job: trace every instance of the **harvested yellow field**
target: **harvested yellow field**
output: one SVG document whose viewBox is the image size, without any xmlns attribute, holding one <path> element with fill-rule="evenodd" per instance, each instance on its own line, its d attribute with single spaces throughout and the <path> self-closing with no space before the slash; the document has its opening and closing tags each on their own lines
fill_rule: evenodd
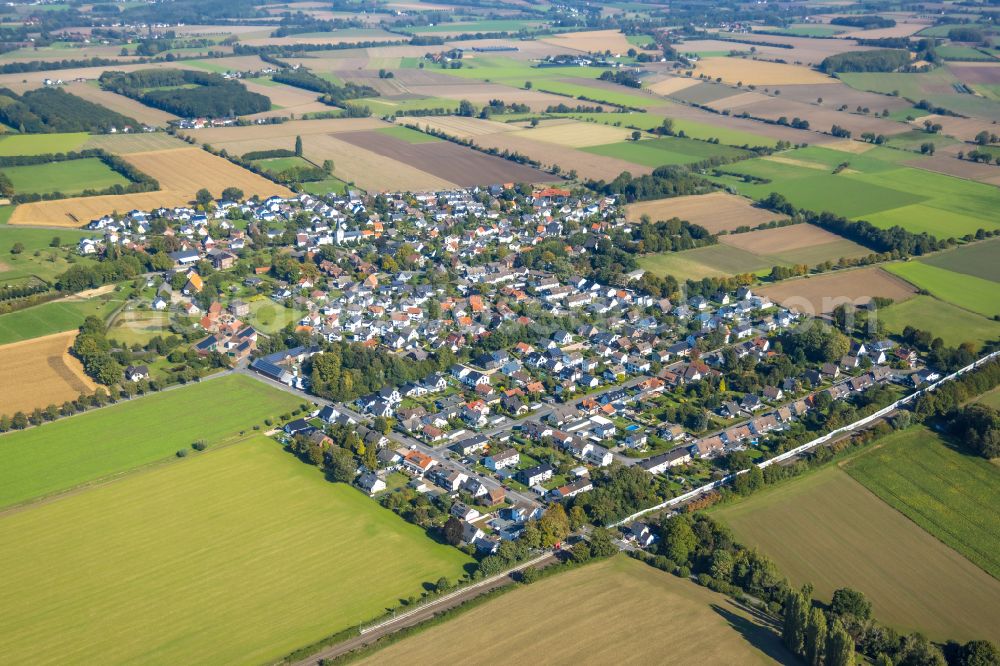
<svg viewBox="0 0 1000 666">
<path fill-rule="evenodd" d="M 608 144 L 627 140 L 631 134 L 632 130 L 596 123 L 588 123 L 577 121 L 551 123 L 544 120 L 540 125 L 535 128 L 523 130 L 518 134 L 537 141 L 542 141 L 559 145 L 577 148 Z"/>
<path fill-rule="evenodd" d="M 373 118 L 346 118 L 348 119 L 298 120 L 278 124 L 222 127 L 199 130 L 189 133 L 201 143 L 207 143 L 217 147 L 224 147 L 227 143 L 237 141 L 251 142 L 255 140 L 261 140 L 261 145 L 265 147 L 271 146 L 264 140 L 277 139 L 288 139 L 293 145 L 295 136 L 307 136 L 317 134 L 330 134 L 377 129 L 388 126 L 386 122 Z M 248 148 L 249 151 L 257 148 Z"/>
<path fill-rule="evenodd" d="M 78 227 L 92 220 L 115 211 L 124 212 L 133 209 L 148 210 L 163 206 L 177 206 L 190 204 L 199 189 L 206 188 L 217 197 L 225 187 L 239 187 L 248 196 L 291 196 L 291 191 L 228 161 L 197 148 L 190 147 L 171 150 L 161 150 L 128 154 L 124 157 L 140 170 L 156 179 L 161 187 L 160 191 L 132 194 L 73 198 L 24 204 L 17 207 L 8 222 L 15 225 L 40 225 Z"/>
<path fill-rule="evenodd" d="M 320 164 L 326 159 L 333 159 L 335 163 L 335 176 L 346 182 L 352 182 L 369 192 L 406 190 L 421 191 L 447 189 L 457 187 L 454 183 L 393 159 L 341 140 L 332 135 L 315 135 L 304 141 L 303 156 L 316 164 Z"/>
<path fill-rule="evenodd" d="M 76 399 L 81 393 L 94 391 L 98 386 L 84 372 L 80 362 L 68 353 L 78 332 L 73 330 L 0 346 L 0 414 L 12 415 L 20 410 L 27 413 L 37 408 L 45 409 L 50 404 L 61 405 L 64 401 Z"/>
<path fill-rule="evenodd" d="M 728 598 L 619 554 L 610 560 L 587 565 L 517 589 L 372 654 L 359 663 L 367 665 L 399 663 L 417 664 L 534 663 L 544 654 L 544 662 L 554 666 L 588 664 L 761 664 L 790 663 L 795 659 L 786 652 L 772 627 Z M 611 618 L 623 619 L 609 629 Z M 473 636 L 488 637 L 483 640 L 469 640 Z"/>
<path fill-rule="evenodd" d="M 609 50 L 614 54 L 622 54 L 627 53 L 629 49 L 640 49 L 628 41 L 625 35 L 618 30 L 600 30 L 598 31 L 591 31 L 564 33 L 542 38 L 538 41 L 569 49 L 586 52 L 603 52 Z"/>
<path fill-rule="evenodd" d="M 714 79 L 719 78 L 726 82 L 733 83 L 741 82 L 745 85 L 771 86 L 776 85 L 830 83 L 832 78 L 803 66 L 749 59 L 725 57 L 710 57 L 699 60 L 695 70 L 696 74 L 704 74 Z"/>
<path fill-rule="evenodd" d="M 794 167 L 823 171 L 830 170 L 827 166 L 817 162 L 814 162 L 785 157 L 778 155 L 772 155 L 761 158 L 765 160 Z"/>
<path fill-rule="evenodd" d="M 450 116 L 411 118 L 402 117 L 397 118 L 397 123 L 420 128 L 429 127 L 463 139 L 472 139 L 483 136 L 506 132 L 514 132 L 522 129 L 515 125 L 496 121 Z"/>
<path fill-rule="evenodd" d="M 88 149 L 93 148 L 101 149 L 119 155 L 190 147 L 188 144 L 177 138 L 162 132 L 155 133 L 109 134 L 90 135 L 83 147 Z"/>
<path fill-rule="evenodd" d="M 755 92 L 743 92 L 709 102 L 705 105 L 716 110 L 730 109 L 731 110 L 769 99 L 767 95 Z"/>
<path fill-rule="evenodd" d="M 822 147 L 853 154 L 862 154 L 872 149 L 875 144 L 847 139 L 842 141 L 836 141 L 828 143 L 824 143 Z"/>
<path fill-rule="evenodd" d="M 837 306 L 844 303 L 865 304 L 875 297 L 890 298 L 897 302 L 903 301 L 913 296 L 916 292 L 915 288 L 904 280 L 878 267 L 867 267 L 858 269 L 832 272 L 806 278 L 786 280 L 758 290 L 761 294 L 790 309 L 812 315 L 830 314 Z"/>
<path fill-rule="evenodd" d="M 716 234 L 722 231 L 731 231 L 741 226 L 755 227 L 772 221 L 785 219 L 785 216 L 752 205 L 752 200 L 723 192 L 713 192 L 708 194 L 683 196 L 630 204 L 626 207 L 626 216 L 629 221 L 639 221 L 643 215 L 648 215 L 652 221 L 668 220 L 675 217 L 704 227 L 711 233 Z"/>
<path fill-rule="evenodd" d="M 701 83 L 701 81 L 693 77 L 671 77 L 647 86 L 647 89 L 659 95 L 669 95 Z"/>
</svg>

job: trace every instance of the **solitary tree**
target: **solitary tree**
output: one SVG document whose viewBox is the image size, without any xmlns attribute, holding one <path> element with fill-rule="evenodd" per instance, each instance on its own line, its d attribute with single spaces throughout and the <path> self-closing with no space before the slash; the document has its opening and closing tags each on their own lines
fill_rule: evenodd
<svg viewBox="0 0 1000 666">
<path fill-rule="evenodd" d="M 631 137 L 633 141 L 638 141 L 640 140 L 642 135 L 640 131 L 636 130 L 631 133 Z"/>
<path fill-rule="evenodd" d="M 196 192 L 195 198 L 196 202 L 201 205 L 204 206 L 212 202 L 213 198 L 209 190 L 205 188 L 202 188 Z"/>
<path fill-rule="evenodd" d="M 297 135 L 295 141 L 295 147 L 294 149 L 295 155 L 301 157 L 303 152 L 303 146 L 301 136 Z"/>
</svg>

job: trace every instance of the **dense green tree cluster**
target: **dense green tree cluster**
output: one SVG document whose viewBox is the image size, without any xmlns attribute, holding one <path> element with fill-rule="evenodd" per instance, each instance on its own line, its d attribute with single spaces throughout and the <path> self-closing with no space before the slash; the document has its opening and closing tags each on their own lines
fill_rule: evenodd
<svg viewBox="0 0 1000 666">
<path fill-rule="evenodd" d="M 893 72 L 910 64 L 910 51 L 899 49 L 878 49 L 869 51 L 846 52 L 829 56 L 821 62 L 820 69 L 827 73 L 844 72 Z"/>
<path fill-rule="evenodd" d="M 320 77 L 304 67 L 300 67 L 296 69 L 285 69 L 274 74 L 271 78 L 275 81 L 296 87 L 323 94 L 322 102 L 329 104 L 337 105 L 347 100 L 379 96 L 378 91 L 368 86 L 348 82 L 343 85 L 337 85 L 326 79 Z"/>
<path fill-rule="evenodd" d="M 624 172 L 610 182 L 601 181 L 587 181 L 587 187 L 605 195 L 621 195 L 629 202 L 704 193 L 716 189 L 713 183 L 693 173 L 687 167 L 671 165 L 657 168 L 652 173 L 635 178 L 628 172 Z"/>
<path fill-rule="evenodd" d="M 313 391 L 320 396 L 339 401 L 349 401 L 387 386 L 397 386 L 409 381 L 421 379 L 433 372 L 441 369 L 435 356 L 421 362 L 405 359 L 380 348 L 371 349 L 355 343 L 342 342 L 334 345 L 327 351 L 311 358 L 308 369 L 311 374 Z"/>
<path fill-rule="evenodd" d="M 591 522 L 597 525 L 608 525 L 629 515 L 638 509 L 655 505 L 666 496 L 665 482 L 662 478 L 651 475 L 638 467 L 614 464 L 593 472 L 592 478 L 595 490 L 573 497 L 570 506 L 581 508 Z"/>
<path fill-rule="evenodd" d="M 115 360 L 111 353 L 111 345 L 106 336 L 106 329 L 103 323 L 98 318 L 91 316 L 85 320 L 72 347 L 72 353 L 80 359 L 87 374 L 103 385 L 111 385 L 122 381 L 124 368 Z"/>
<path fill-rule="evenodd" d="M 266 96 L 248 91 L 242 83 L 225 78 L 219 74 L 187 70 L 165 69 L 148 69 L 130 72 L 106 71 L 98 78 L 102 88 L 136 99 L 148 105 L 182 117 L 222 117 L 254 114 L 270 109 L 270 100 Z"/>
<path fill-rule="evenodd" d="M 46 87 L 26 92 L 20 96 L 6 88 L 0 89 L 0 121 L 22 132 L 35 133 L 66 132 L 105 132 L 113 128 L 138 128 L 142 126 L 137 121 L 67 92 L 61 88 Z"/>
<path fill-rule="evenodd" d="M 859 28 L 863 30 L 867 30 L 879 28 L 890 28 L 896 25 L 895 20 L 888 18 L 875 15 L 850 15 L 834 17 L 830 20 L 830 24 L 846 26 Z"/>
</svg>

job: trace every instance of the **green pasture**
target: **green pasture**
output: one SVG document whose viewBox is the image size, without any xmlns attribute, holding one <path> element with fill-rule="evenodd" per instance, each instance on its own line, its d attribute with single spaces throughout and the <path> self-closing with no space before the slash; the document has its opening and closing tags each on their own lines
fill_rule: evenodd
<svg viewBox="0 0 1000 666">
<path fill-rule="evenodd" d="M 280 174 L 290 169 L 297 168 L 313 168 L 312 164 L 301 157 L 296 156 L 288 157 L 266 158 L 255 160 L 254 164 L 274 175 Z"/>
<path fill-rule="evenodd" d="M 421 132 L 405 126 L 400 125 L 398 126 L 386 127 L 375 130 L 380 133 L 399 139 L 408 143 L 415 144 L 438 142 L 442 140 L 437 137 Z"/>
<path fill-rule="evenodd" d="M 879 320 L 890 333 L 900 334 L 908 326 L 931 332 L 934 337 L 940 337 L 948 347 L 956 347 L 966 342 L 971 342 L 979 349 L 987 342 L 1000 339 L 1000 323 L 984 317 L 931 296 L 918 295 L 904 301 L 879 309 L 877 315 Z"/>
<path fill-rule="evenodd" d="M 654 167 L 665 165 L 688 164 L 715 157 L 737 158 L 747 156 L 751 153 L 732 147 L 689 139 L 673 137 L 663 137 L 636 141 L 626 141 L 583 148 L 587 152 L 616 158 L 642 165 Z"/>
<path fill-rule="evenodd" d="M 131 181 L 114 171 L 98 158 L 94 157 L 74 160 L 10 167 L 0 169 L 10 180 L 16 194 L 50 194 L 56 192 L 72 195 L 80 193 L 88 189 L 100 190 L 116 185 L 127 186 Z"/>
<path fill-rule="evenodd" d="M 33 155 L 70 152 L 80 149 L 89 138 L 89 134 L 82 132 L 74 133 L 19 134 L 8 135 L 0 137 L 0 156 Z"/>
<path fill-rule="evenodd" d="M 698 280 L 708 277 L 720 277 L 746 273 L 756 273 L 761 274 L 769 272 L 776 263 L 766 258 L 742 249 L 722 244 L 717 244 L 680 252 L 666 252 L 640 256 L 638 260 L 640 267 L 659 276 L 672 275 L 680 281 L 688 279 Z"/>
<path fill-rule="evenodd" d="M 62 300 L 50 302 L 5 314 L 0 314 L 0 344 L 4 344 L 61 332 L 78 328 L 88 316 L 107 317 L 124 302 L 123 296 L 114 292 L 97 297 L 78 300 Z"/>
<path fill-rule="evenodd" d="M 970 275 L 960 273 L 917 261 L 887 264 L 886 269 L 940 299 L 990 318 L 1000 313 L 1000 285 L 993 281 Z"/>
<path fill-rule="evenodd" d="M 394 100 L 371 98 L 352 100 L 350 104 L 369 107 L 373 114 L 378 116 L 393 115 L 401 111 L 408 111 L 422 109 L 442 109 L 448 111 L 454 111 L 458 109 L 460 101 L 443 98 L 429 97 L 400 100 Z"/>
<path fill-rule="evenodd" d="M 815 211 L 827 211 L 854 219 L 863 219 L 883 228 L 898 225 L 914 233 L 926 232 L 940 238 L 959 237 L 984 229 L 1000 228 L 995 212 L 1000 204 L 1000 191 L 992 186 L 903 165 L 902 161 L 914 159 L 911 153 L 879 147 L 858 155 L 817 147 L 783 152 L 773 159 L 761 158 L 724 165 L 720 170 L 733 174 L 713 178 L 719 183 L 755 199 L 763 199 L 772 192 L 781 193 L 796 206 Z M 749 175 L 769 182 L 745 182 L 740 175 Z M 848 166 L 839 173 L 834 174 L 835 167 L 844 162 Z"/>
<path fill-rule="evenodd" d="M 67 259 L 68 252 L 75 263 L 91 263 L 92 259 L 76 256 L 73 250 L 65 249 L 66 246 L 73 246 L 81 239 L 94 234 L 73 229 L 53 230 L 13 226 L 0 224 L 0 285 L 10 281 L 16 281 L 35 276 L 50 282 L 71 265 Z M 16 243 L 22 244 L 25 250 L 17 255 L 9 252 Z M 62 246 L 54 248 L 50 245 L 57 238 Z M 5 207 L 11 211 L 13 207 Z"/>
<path fill-rule="evenodd" d="M 1000 251 L 1000 239 L 995 238 L 963 245 L 955 249 L 925 257 L 920 259 L 921 263 L 993 281 L 1000 282 L 1000 262 L 998 258 Z"/>
<path fill-rule="evenodd" d="M 921 425 L 895 433 L 880 441 L 880 446 L 852 459 L 845 468 L 848 473 L 889 504 L 946 544 L 958 551 L 996 578 L 1000 578 L 1000 468 L 984 459 L 958 451 L 932 431 Z"/>
<path fill-rule="evenodd" d="M 1 564 L 6 574 L 0 602 L 7 611 L 0 619 L 0 650 L 11 663 L 192 664 L 273 663 L 293 650 L 380 616 L 442 577 L 456 582 L 472 560 L 456 549 L 433 542 L 420 527 L 412 526 L 348 485 L 328 483 L 320 471 L 295 459 L 273 441 L 260 436 L 227 448 L 192 454 L 190 458 L 0 518 Z M 213 399 L 211 415 L 203 403 L 187 407 L 207 420 L 248 407 Z M 131 429 L 149 435 L 151 430 L 132 424 Z"/>
<path fill-rule="evenodd" d="M 11 432 L 0 437 L 0 507 L 23 502 L 119 474 L 139 466 L 164 459 L 200 440 L 213 444 L 238 438 L 240 433 L 294 408 L 304 401 L 290 394 L 243 375 L 229 375 L 154 394 L 18 432 Z"/>
<path fill-rule="evenodd" d="M 320 181 L 305 182 L 301 184 L 303 190 L 308 193 L 315 195 L 324 195 L 332 192 L 333 193 L 341 194 L 346 193 L 347 188 L 349 187 L 347 183 L 335 177 L 331 177 Z"/>
</svg>

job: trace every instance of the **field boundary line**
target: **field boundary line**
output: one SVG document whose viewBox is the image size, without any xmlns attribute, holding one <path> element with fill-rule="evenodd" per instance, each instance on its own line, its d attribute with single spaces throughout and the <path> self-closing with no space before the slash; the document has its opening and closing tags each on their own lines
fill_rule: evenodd
<svg viewBox="0 0 1000 666">
<path fill-rule="evenodd" d="M 547 552 L 537 557 L 517 565 L 505 571 L 467 586 L 459 588 L 443 596 L 418 606 L 405 612 L 359 630 L 359 634 L 363 635 L 398 622 L 468 592 L 493 583 L 506 577 L 517 570 L 527 568 L 552 557 L 552 552 Z"/>
</svg>

